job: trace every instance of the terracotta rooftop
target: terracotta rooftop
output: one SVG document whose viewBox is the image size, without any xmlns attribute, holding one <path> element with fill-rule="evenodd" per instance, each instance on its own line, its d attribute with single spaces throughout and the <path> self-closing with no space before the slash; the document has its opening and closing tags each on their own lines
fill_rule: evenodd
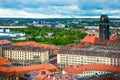
<svg viewBox="0 0 120 80">
<path fill-rule="evenodd" d="M 10 61 L 0 56 L 0 65 L 9 65 L 10 63 Z"/>
<path fill-rule="evenodd" d="M 59 70 L 57 67 L 51 64 L 40 64 L 38 65 L 24 66 L 23 67 L 19 66 L 14 66 L 9 68 L 2 66 L 0 66 L 0 75 L 11 76 L 21 76 L 25 73 L 29 71 L 39 70 L 43 70 L 41 69 L 46 70 L 47 70 L 51 72 L 58 72 Z"/>
<path fill-rule="evenodd" d="M 12 45 L 21 46 L 25 46 L 29 45 L 30 46 L 38 47 L 51 48 L 53 49 L 58 48 L 54 45 L 50 44 L 41 44 L 37 43 L 34 41 L 29 41 L 27 42 L 21 42 L 15 43 Z"/>
<path fill-rule="evenodd" d="M 15 43 L 12 45 L 19 46 L 30 46 L 37 47 L 41 47 L 49 49 L 52 49 L 50 51 L 50 55 L 58 54 L 57 53 L 57 49 L 56 51 L 57 47 L 57 46 L 50 44 L 41 44 L 37 43 L 34 41 L 30 41 L 26 42 L 21 42 Z"/>
<path fill-rule="evenodd" d="M 0 40 L 0 45 L 8 44 L 12 43 L 8 40 Z"/>
<path fill-rule="evenodd" d="M 115 41 L 119 38 L 117 36 L 113 35 L 110 36 L 110 40 L 106 40 L 104 41 L 99 39 L 99 36 L 95 34 L 88 34 L 82 41 L 81 39 L 81 43 L 85 43 L 98 44 L 109 44 L 107 43 L 111 44 L 115 44 L 113 43 L 118 44 L 120 44 L 120 41 Z"/>
<path fill-rule="evenodd" d="M 44 80 L 44 78 L 50 76 L 48 75 L 52 75 L 54 74 L 49 71 L 45 70 L 41 70 L 38 75 L 33 78 L 33 80 Z"/>
<path fill-rule="evenodd" d="M 111 44 L 120 45 L 120 37 L 117 38 L 113 40 L 108 41 L 107 44 Z"/>
<path fill-rule="evenodd" d="M 47 70 L 42 70 L 44 69 L 40 70 L 36 70 L 25 73 L 23 77 L 22 75 L 22 78 L 28 80 L 28 79 L 31 80 L 31 79 L 34 80 L 44 80 L 44 78 L 49 76 L 52 75 L 53 75 L 53 73 Z"/>
<path fill-rule="evenodd" d="M 74 73 L 78 74 L 83 72 L 84 71 L 94 70 L 103 71 L 116 72 L 118 72 L 119 74 L 120 70 L 120 66 L 115 66 L 102 64 L 84 64 L 80 65 L 71 65 L 67 67 L 64 68 L 64 72 L 65 71 L 69 73 Z"/>
<path fill-rule="evenodd" d="M 90 34 L 86 36 L 85 37 L 83 40 L 81 40 L 82 43 L 86 42 L 87 43 L 94 43 L 96 38 L 97 40 L 99 37 L 99 36 L 94 34 Z"/>
</svg>

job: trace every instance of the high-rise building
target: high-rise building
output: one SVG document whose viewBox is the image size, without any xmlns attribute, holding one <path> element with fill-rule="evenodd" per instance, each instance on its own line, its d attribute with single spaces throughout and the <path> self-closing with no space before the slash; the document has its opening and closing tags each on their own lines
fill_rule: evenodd
<svg viewBox="0 0 120 80">
<path fill-rule="evenodd" d="M 102 14 L 100 18 L 99 31 L 99 38 L 102 40 L 109 40 L 110 33 L 109 30 L 109 19 L 107 15 L 106 14 Z"/>
</svg>

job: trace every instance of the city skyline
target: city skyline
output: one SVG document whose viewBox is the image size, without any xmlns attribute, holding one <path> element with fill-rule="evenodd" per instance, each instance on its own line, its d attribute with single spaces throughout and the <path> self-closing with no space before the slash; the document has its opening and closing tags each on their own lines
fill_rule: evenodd
<svg viewBox="0 0 120 80">
<path fill-rule="evenodd" d="M 7 0 L 1 0 L 0 7 L 0 17 L 16 17 L 20 18 L 18 17 L 25 18 L 74 18 L 72 17 L 79 18 L 87 18 L 85 17 L 90 18 L 90 17 L 94 18 L 99 17 L 99 15 L 105 11 L 109 15 L 107 16 L 118 18 L 120 18 L 120 9 L 119 11 L 120 6 L 118 2 L 120 1 L 118 0 L 116 0 L 108 2 L 108 0 L 99 0 L 101 1 L 95 0 L 91 0 L 93 1 L 87 0 L 64 0 L 66 1 L 62 0 L 58 1 L 59 0 L 34 0 L 36 1 L 30 0 L 11 0 L 13 1 Z"/>
</svg>

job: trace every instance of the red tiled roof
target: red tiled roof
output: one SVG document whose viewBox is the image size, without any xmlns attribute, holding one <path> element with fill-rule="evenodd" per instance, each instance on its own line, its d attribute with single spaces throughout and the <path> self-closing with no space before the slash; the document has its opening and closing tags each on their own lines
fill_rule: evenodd
<svg viewBox="0 0 120 80">
<path fill-rule="evenodd" d="M 5 65 L 6 63 L 8 66 L 11 63 L 7 60 L 0 56 L 0 74 L 5 76 L 13 76 L 14 74 L 15 76 L 22 76 L 25 72 L 28 72 L 28 71 L 34 71 L 34 70 L 44 70 L 48 72 L 48 74 L 51 74 L 51 72 L 58 72 L 60 70 L 57 67 L 51 64 L 38 64 L 39 65 L 23 66 L 22 68 L 21 66 L 12 66 L 12 67 L 6 67 L 2 65 Z M 49 72 L 49 71 L 51 71 Z M 47 70 L 48 70 L 48 71 Z M 39 78 L 39 77 L 38 77 Z"/>
<path fill-rule="evenodd" d="M 52 49 L 50 51 L 51 56 L 52 55 L 53 55 L 57 53 L 57 50 L 54 49 L 57 49 L 57 46 L 50 44 L 41 44 L 37 43 L 34 41 L 29 41 L 27 42 L 21 42 L 15 43 L 12 45 L 19 46 L 27 46 L 40 47 Z"/>
<path fill-rule="evenodd" d="M 110 38 L 110 40 L 113 40 L 117 39 L 117 36 L 113 35 L 111 35 Z"/>
<path fill-rule="evenodd" d="M 117 38 L 117 36 L 113 35 L 110 36 L 110 40 L 106 40 L 104 41 L 99 39 L 99 36 L 95 34 L 91 34 L 87 35 L 82 41 L 81 39 L 81 43 L 85 43 L 98 44 L 106 44 L 110 41 L 112 41 L 116 40 Z M 117 41 L 115 41 L 115 42 L 116 42 Z"/>
<path fill-rule="evenodd" d="M 21 46 L 26 46 L 30 45 L 31 46 L 38 47 L 41 46 L 39 47 L 49 48 L 53 48 L 51 49 L 58 48 L 54 45 L 50 44 L 41 44 L 37 43 L 34 41 L 30 41 L 26 42 L 21 42 L 15 43 L 12 45 Z"/>
<path fill-rule="evenodd" d="M 37 70 L 41 70 L 41 69 L 50 71 L 51 72 L 58 72 L 59 70 L 57 67 L 51 64 L 38 64 L 38 65 L 24 66 L 23 67 L 19 66 L 14 66 L 10 68 L 4 67 L 5 66 L 0 66 L 0 75 L 2 72 L 3 75 L 8 76 L 14 76 L 12 75 L 18 76 L 22 76 L 25 72 Z"/>
<path fill-rule="evenodd" d="M 8 40 L 0 40 L 0 45 L 6 44 L 10 44 L 11 42 Z"/>
<path fill-rule="evenodd" d="M 50 75 L 54 74 L 47 70 L 40 70 L 39 74 L 32 79 L 35 80 L 42 80 L 49 75 Z M 45 72 L 45 74 L 44 74 L 41 72 Z"/>
<path fill-rule="evenodd" d="M 83 64 L 81 65 L 71 65 L 67 67 L 64 68 L 64 71 L 71 73 L 75 73 L 78 74 L 84 72 L 82 71 L 93 70 L 105 71 L 116 72 L 120 72 L 120 66 L 115 66 L 102 64 Z"/>
<path fill-rule="evenodd" d="M 0 65 L 2 65 L 11 64 L 9 63 L 11 62 L 6 59 L 0 56 Z"/>
<path fill-rule="evenodd" d="M 81 39 L 81 43 L 94 43 L 96 38 L 97 40 L 99 37 L 99 36 L 94 34 L 90 34 L 86 36 L 85 37 L 82 41 Z"/>
<path fill-rule="evenodd" d="M 111 40 L 107 42 L 107 44 L 111 44 L 120 45 L 120 37 L 117 37 L 113 40 Z"/>
</svg>

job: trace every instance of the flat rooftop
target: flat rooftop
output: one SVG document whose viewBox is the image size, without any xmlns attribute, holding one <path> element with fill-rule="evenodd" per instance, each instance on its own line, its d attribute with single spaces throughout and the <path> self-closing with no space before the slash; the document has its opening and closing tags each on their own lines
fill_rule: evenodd
<svg viewBox="0 0 120 80">
<path fill-rule="evenodd" d="M 16 28 L 28 28 L 25 26 L 0 26 L 0 29 L 5 29 Z"/>
</svg>

